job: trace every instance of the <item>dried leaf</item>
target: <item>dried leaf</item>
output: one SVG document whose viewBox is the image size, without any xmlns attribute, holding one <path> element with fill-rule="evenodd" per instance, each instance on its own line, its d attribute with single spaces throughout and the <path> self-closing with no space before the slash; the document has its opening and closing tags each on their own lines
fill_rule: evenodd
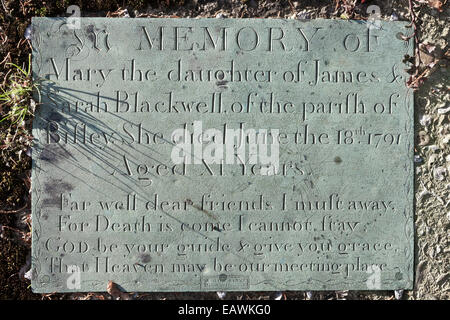
<svg viewBox="0 0 450 320">
<path fill-rule="evenodd" d="M 132 298 L 132 295 L 128 293 L 124 292 L 122 292 L 117 284 L 112 281 L 109 281 L 107 287 L 107 292 L 115 299 L 128 300 Z"/>
<path fill-rule="evenodd" d="M 424 45 L 426 49 L 428 52 L 428 53 L 432 53 L 436 48 L 436 47 L 435 45 L 427 44 L 425 45 Z"/>
<path fill-rule="evenodd" d="M 439 0 L 428 0 L 428 2 L 429 6 L 430 6 L 436 9 L 440 12 L 443 12 L 443 8 L 442 7 L 443 5 L 441 1 Z"/>
<path fill-rule="evenodd" d="M 119 288 L 117 284 L 112 281 L 109 281 L 107 287 L 107 292 L 114 298 L 120 298 L 122 294 L 122 293 Z"/>
</svg>

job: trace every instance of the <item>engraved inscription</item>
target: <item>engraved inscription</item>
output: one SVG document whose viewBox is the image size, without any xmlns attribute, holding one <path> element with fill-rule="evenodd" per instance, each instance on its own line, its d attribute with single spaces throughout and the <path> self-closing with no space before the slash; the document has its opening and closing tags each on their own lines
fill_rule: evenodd
<svg viewBox="0 0 450 320">
<path fill-rule="evenodd" d="M 78 18 L 76 30 L 60 18 L 33 18 L 33 29 L 43 36 L 33 44 L 34 79 L 40 84 L 40 103 L 33 125 L 34 146 L 32 179 L 33 213 L 32 288 L 37 292 L 105 291 L 109 280 L 130 291 L 357 290 L 409 289 L 413 282 L 413 207 L 412 203 L 413 99 L 405 84 L 404 54 L 412 55 L 412 43 L 395 37 L 400 32 L 408 34 L 407 22 L 381 22 L 378 29 L 365 22 L 329 20 L 305 21 L 269 19 L 116 19 Z"/>
</svg>

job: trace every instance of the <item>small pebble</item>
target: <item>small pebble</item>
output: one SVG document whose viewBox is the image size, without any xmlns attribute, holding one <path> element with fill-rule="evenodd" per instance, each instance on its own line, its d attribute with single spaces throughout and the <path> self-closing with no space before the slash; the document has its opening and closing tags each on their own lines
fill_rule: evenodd
<svg viewBox="0 0 450 320">
<path fill-rule="evenodd" d="M 397 13 L 394 12 L 391 14 L 390 21 L 398 21 L 399 17 L 398 17 Z"/>
<path fill-rule="evenodd" d="M 420 131 L 419 134 L 419 145 L 423 146 L 427 145 L 430 141 L 429 135 L 424 131 Z"/>
<path fill-rule="evenodd" d="M 226 295 L 226 292 L 217 292 L 217 294 L 219 298 L 220 299 L 224 299 Z"/>
<path fill-rule="evenodd" d="M 24 276 L 25 279 L 32 280 L 32 269 L 31 269 L 25 273 Z"/>
<path fill-rule="evenodd" d="M 281 292 L 277 292 L 275 295 L 274 300 L 281 300 L 283 296 L 283 293 Z"/>
<path fill-rule="evenodd" d="M 297 19 L 302 20 L 310 19 L 310 15 L 309 13 L 305 11 L 300 11 L 302 12 L 297 13 Z"/>
<path fill-rule="evenodd" d="M 427 162 L 428 168 L 431 168 L 438 160 L 438 154 L 433 154 L 431 155 L 430 155 Z"/>
<path fill-rule="evenodd" d="M 433 174 L 434 178 L 439 181 L 440 181 L 444 180 L 446 173 L 446 168 L 442 167 L 438 167 L 434 169 Z"/>
<path fill-rule="evenodd" d="M 418 230 L 418 234 L 421 236 L 423 236 L 425 233 L 425 229 L 421 228 Z"/>
<path fill-rule="evenodd" d="M 424 190 L 420 192 L 417 197 L 418 199 L 419 200 L 425 196 L 430 194 L 431 193 L 427 190 Z"/>
<path fill-rule="evenodd" d="M 437 110 L 438 114 L 445 114 L 449 112 L 450 111 L 450 107 L 446 107 L 448 108 L 440 108 Z"/>
<path fill-rule="evenodd" d="M 422 157 L 418 155 L 415 155 L 414 158 L 414 162 L 417 163 L 422 163 L 423 161 Z"/>
<path fill-rule="evenodd" d="M 430 124 L 432 119 L 433 118 L 429 115 L 423 115 L 419 121 L 421 125 L 426 126 Z"/>
<path fill-rule="evenodd" d="M 26 29 L 24 35 L 25 39 L 26 39 L 30 40 L 32 35 L 32 28 L 30 24 Z"/>
<path fill-rule="evenodd" d="M 428 149 L 433 152 L 436 152 L 440 150 L 440 148 L 436 145 L 431 145 L 427 147 L 429 148 Z"/>
<path fill-rule="evenodd" d="M 396 300 L 401 300 L 404 292 L 404 290 L 400 289 L 399 290 L 395 290 L 394 293 Z"/>
</svg>

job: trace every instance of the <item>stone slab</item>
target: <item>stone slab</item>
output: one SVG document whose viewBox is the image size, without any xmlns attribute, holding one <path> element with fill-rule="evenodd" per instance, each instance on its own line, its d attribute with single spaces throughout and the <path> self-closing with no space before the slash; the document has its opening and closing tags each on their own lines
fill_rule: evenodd
<svg viewBox="0 0 450 320">
<path fill-rule="evenodd" d="M 402 39 L 411 32 L 406 22 L 322 20 L 307 21 L 272 19 L 128 19 L 82 18 L 76 22 L 62 18 L 33 18 L 33 78 L 40 84 L 39 105 L 33 125 L 32 210 L 32 287 L 34 292 L 105 291 L 109 280 L 127 291 L 364 290 L 410 289 L 413 285 L 413 92 L 405 86 L 404 55 L 413 55 L 413 42 Z M 237 135 L 231 144 L 228 139 L 233 132 Z"/>
</svg>

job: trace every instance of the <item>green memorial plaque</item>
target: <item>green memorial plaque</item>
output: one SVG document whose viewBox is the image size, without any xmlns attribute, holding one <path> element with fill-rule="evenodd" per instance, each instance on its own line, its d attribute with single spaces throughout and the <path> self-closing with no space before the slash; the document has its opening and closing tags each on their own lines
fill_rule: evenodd
<svg viewBox="0 0 450 320">
<path fill-rule="evenodd" d="M 33 240 L 33 292 L 105 291 L 109 280 L 128 291 L 357 290 L 412 289 L 413 282 L 413 92 L 404 85 L 407 79 L 403 57 L 414 52 L 406 22 L 316 20 L 310 21 L 267 19 L 177 19 L 33 18 L 33 77 L 40 87 L 40 103 L 33 126 L 32 216 Z"/>
</svg>

